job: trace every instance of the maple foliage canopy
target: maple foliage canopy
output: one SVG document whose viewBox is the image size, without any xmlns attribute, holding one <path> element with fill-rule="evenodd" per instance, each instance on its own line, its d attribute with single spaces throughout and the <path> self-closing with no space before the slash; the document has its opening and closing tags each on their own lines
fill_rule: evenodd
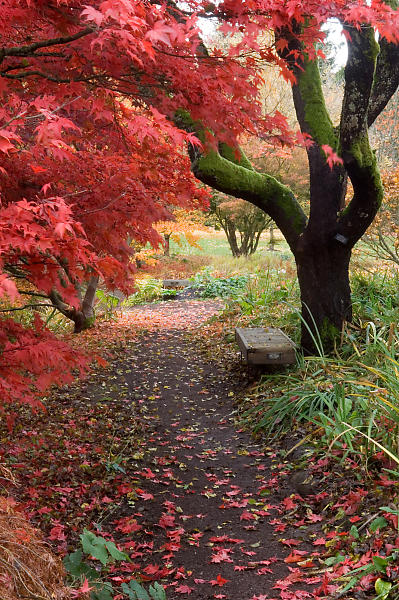
<svg viewBox="0 0 399 600">
<path fill-rule="evenodd" d="M 164 6 L 133 0 L 112 0 L 88 2 L 61 0 L 53 2 L 9 0 L 0 6 L 2 42 L 0 70 L 0 92 L 2 99 L 0 111 L 0 192 L 0 296 L 23 306 L 25 295 L 40 302 L 47 297 L 59 298 L 63 306 L 79 307 L 79 285 L 92 274 L 100 275 L 108 286 L 128 290 L 132 268 L 130 241 L 157 243 L 160 238 L 152 224 L 172 217 L 168 206 L 194 207 L 203 204 L 206 195 L 196 187 L 184 150 L 185 141 L 197 142 L 193 136 L 178 128 L 168 119 L 178 107 L 189 108 L 196 117 L 213 127 L 219 118 L 227 124 L 226 131 L 239 132 L 225 100 L 230 93 L 243 97 L 240 108 L 245 112 L 250 104 L 244 98 L 242 80 L 233 84 L 233 64 L 226 69 L 214 61 L 199 68 L 196 56 L 199 37 L 195 18 L 182 19 Z M 22 399 L 33 404 L 35 392 L 41 392 L 54 381 L 66 381 L 68 372 L 65 362 L 72 368 L 81 361 L 49 333 L 37 317 L 28 329 L 10 318 L 2 319 L 2 394 L 5 403 Z M 215 99 L 221 113 L 214 113 Z"/>
<path fill-rule="evenodd" d="M 168 206 L 193 207 L 204 200 L 204 194 L 196 188 L 184 150 L 185 143 L 200 144 L 193 133 L 180 129 L 176 111 L 189 111 L 192 120 L 202 123 L 205 134 L 202 144 L 218 140 L 234 147 L 239 134 L 248 133 L 279 142 L 293 142 L 281 114 L 264 115 L 258 92 L 262 84 L 260 68 L 270 63 L 279 65 L 284 76 L 292 80 L 291 62 L 304 52 L 311 61 L 319 53 L 314 44 L 324 37 L 321 28 L 332 16 L 357 29 L 369 22 L 390 42 L 398 40 L 397 14 L 388 2 L 338 1 L 325 3 L 272 0 L 227 0 L 216 5 L 198 0 L 190 0 L 181 6 L 171 1 L 156 3 L 146 0 L 5 0 L 0 7 L 1 48 L 0 53 L 0 195 L 0 295 L 16 303 L 33 290 L 39 299 L 55 294 L 71 307 L 78 307 L 80 284 L 94 274 L 103 278 L 108 286 L 127 290 L 126 281 L 132 269 L 128 240 L 156 243 L 159 238 L 152 224 L 170 218 Z M 60 369 L 48 356 L 60 356 L 61 346 L 36 318 L 30 329 L 12 320 L 5 309 L 1 337 L 2 358 L 0 365 L 5 404 L 22 398 L 33 403 L 33 395 L 60 378 Z M 224 34 L 237 36 L 227 50 L 206 48 L 201 37 L 198 18 L 209 19 Z M 287 31 L 301 42 L 301 50 L 288 48 L 287 36 L 264 37 L 264 31 Z M 64 348 L 71 369 L 80 362 Z M 9 386 L 10 370 L 17 372 L 20 379 Z M 35 350 L 39 338 L 41 351 Z"/>
</svg>

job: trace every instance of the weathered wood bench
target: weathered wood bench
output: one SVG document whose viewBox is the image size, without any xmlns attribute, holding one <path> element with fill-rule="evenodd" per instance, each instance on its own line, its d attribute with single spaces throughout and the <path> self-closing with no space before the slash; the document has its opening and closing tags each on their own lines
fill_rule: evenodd
<svg viewBox="0 0 399 600">
<path fill-rule="evenodd" d="M 266 365 L 291 364 L 295 363 L 295 344 L 291 339 L 278 328 L 235 328 L 235 338 L 241 352 L 241 355 L 245 363 L 249 365 Z"/>
<path fill-rule="evenodd" d="M 166 289 L 175 289 L 184 288 L 190 285 L 190 283 L 191 283 L 189 279 L 167 279 L 163 280 L 163 288 Z"/>
</svg>

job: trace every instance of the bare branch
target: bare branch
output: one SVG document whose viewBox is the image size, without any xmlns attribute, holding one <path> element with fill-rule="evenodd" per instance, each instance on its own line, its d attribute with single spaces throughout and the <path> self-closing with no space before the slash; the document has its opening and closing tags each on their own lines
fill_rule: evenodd
<svg viewBox="0 0 399 600">
<path fill-rule="evenodd" d="M 6 57 L 13 56 L 26 57 L 35 55 L 36 50 L 48 47 L 67 44 L 93 33 L 97 30 L 91 27 L 86 27 L 85 29 L 81 30 L 74 35 L 66 36 L 35 42 L 29 45 L 6 48 L 3 47 L 0 51 L 0 63 Z"/>
<path fill-rule="evenodd" d="M 43 307 L 50 308 L 53 306 L 49 303 L 37 303 L 35 304 L 30 304 L 19 307 L 16 307 L 4 309 L 0 309 L 0 313 L 12 312 L 17 311 L 21 311 L 30 308 Z"/>
</svg>

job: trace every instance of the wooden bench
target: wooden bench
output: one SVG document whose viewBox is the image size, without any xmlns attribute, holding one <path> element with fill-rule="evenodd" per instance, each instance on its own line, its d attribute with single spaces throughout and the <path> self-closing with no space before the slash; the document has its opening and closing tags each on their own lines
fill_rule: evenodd
<svg viewBox="0 0 399 600">
<path fill-rule="evenodd" d="M 296 360 L 295 355 L 295 345 L 293 341 L 278 328 L 235 328 L 235 338 L 241 352 L 241 355 L 245 363 L 249 365 L 263 365 L 294 364 Z"/>
<path fill-rule="evenodd" d="M 184 288 L 190 285 L 191 281 L 188 279 L 166 279 L 164 280 L 163 281 L 163 288 L 166 289 L 175 289 Z"/>
</svg>

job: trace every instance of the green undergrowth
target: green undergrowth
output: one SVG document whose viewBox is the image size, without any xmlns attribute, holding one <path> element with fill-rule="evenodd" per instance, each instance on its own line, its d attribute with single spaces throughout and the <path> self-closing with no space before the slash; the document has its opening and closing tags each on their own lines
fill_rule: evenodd
<svg viewBox="0 0 399 600">
<path fill-rule="evenodd" d="M 321 348 L 319 356 L 307 357 L 298 352 L 297 364 L 284 372 L 263 375 L 255 387 L 242 403 L 239 412 L 240 421 L 258 435 L 263 433 L 267 438 L 280 436 L 294 429 L 306 427 L 306 431 L 317 431 L 317 445 L 344 458 L 350 456 L 367 469 L 376 456 L 389 476 L 399 479 L 399 334 L 397 324 L 399 320 L 399 282 L 396 275 L 353 273 L 352 281 L 354 320 L 343 330 L 341 342 L 332 356 L 324 356 Z M 299 328 L 298 291 L 294 281 L 280 281 L 281 273 L 270 272 L 262 278 L 251 280 L 251 286 L 235 305 L 237 319 L 247 325 L 279 326 L 297 340 L 295 333 Z"/>
<path fill-rule="evenodd" d="M 139 304 L 173 298 L 177 295 L 177 291 L 163 288 L 162 280 L 150 277 L 135 281 L 136 283 L 137 291 L 122 302 L 122 308 L 128 308 Z"/>
<path fill-rule="evenodd" d="M 80 537 L 80 548 L 68 554 L 64 558 L 63 563 L 72 585 L 76 588 L 80 585 L 82 581 L 86 581 L 86 589 L 90 591 L 90 600 L 113 600 L 116 591 L 110 580 L 110 566 L 119 561 L 132 562 L 127 553 L 119 551 L 114 542 L 97 535 L 85 528 Z M 163 586 L 156 582 L 149 586 L 148 591 L 137 581 L 133 579 L 126 583 L 122 583 L 121 587 L 125 598 L 132 600 L 166 600 L 166 594 Z"/>
</svg>

